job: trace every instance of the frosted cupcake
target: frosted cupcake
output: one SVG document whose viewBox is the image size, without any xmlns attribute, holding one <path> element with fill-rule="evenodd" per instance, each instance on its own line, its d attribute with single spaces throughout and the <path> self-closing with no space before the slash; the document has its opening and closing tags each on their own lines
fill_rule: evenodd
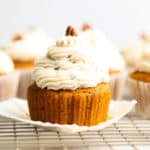
<svg viewBox="0 0 150 150">
<path fill-rule="evenodd" d="M 144 53 L 143 54 L 142 58 L 138 63 L 135 71 L 130 74 L 130 80 L 129 80 L 132 91 L 132 95 L 137 101 L 136 110 L 138 114 L 145 118 L 150 119 L 150 52 L 149 50 L 149 55 Z"/>
<path fill-rule="evenodd" d="M 142 60 L 141 59 L 143 56 L 143 54 L 146 59 L 147 55 L 149 58 L 150 46 L 150 35 L 149 35 L 146 33 L 142 33 L 138 39 L 135 43 L 125 48 L 121 51 L 121 55 L 122 55 L 124 59 L 126 64 L 126 69 L 125 67 L 126 73 L 126 78 L 128 78 L 129 74 L 133 72 L 136 68 L 137 70 L 136 66 L 140 64 L 138 63 Z M 129 98 L 131 98 L 132 97 L 130 87 L 129 89 L 129 84 L 127 79 L 124 91 L 124 95 L 128 97 Z"/>
<path fill-rule="evenodd" d="M 32 27 L 33 28 L 29 28 L 25 33 L 19 33 L 15 34 L 11 42 L 3 46 L 2 49 L 5 50 L 12 59 L 15 65 L 15 69 L 19 70 L 21 72 L 20 76 L 20 80 L 19 85 L 18 92 L 17 96 L 22 98 L 26 98 L 26 94 L 27 88 L 30 84 L 31 82 L 31 73 L 34 66 L 35 60 L 36 59 L 41 56 L 44 56 L 46 53 L 48 46 L 52 44 L 52 41 L 45 32 L 38 28 Z"/>
<path fill-rule="evenodd" d="M 1 51 L 0 52 L 0 100 L 4 100 L 9 98 L 14 97 L 16 96 L 17 92 L 19 77 L 19 73 L 15 71 L 14 70 L 14 65 L 10 57 L 5 53 Z"/>
<path fill-rule="evenodd" d="M 56 42 L 56 45 L 49 48 L 46 56 L 39 59 L 36 64 L 35 68 L 33 72 L 33 77 L 34 83 L 29 87 L 27 96 L 31 118 L 32 120 L 55 123 L 64 124 L 75 124 L 89 126 L 95 125 L 106 120 L 110 101 L 110 90 L 108 82 L 109 81 L 108 70 L 104 68 L 100 68 L 94 61 L 91 54 L 88 53 L 79 46 L 78 45 L 78 39 L 74 34 L 74 30 L 68 32 L 71 36 L 67 36 Z"/>
<path fill-rule="evenodd" d="M 110 82 L 112 93 L 112 99 L 120 99 L 122 94 L 124 79 L 124 61 L 122 57 L 117 50 L 106 37 L 104 33 L 98 30 L 94 29 L 88 24 L 83 24 L 82 29 L 82 30 L 79 34 L 79 36 L 85 40 L 85 44 L 88 46 L 93 48 L 93 54 L 94 52 L 97 56 L 98 57 L 97 60 L 104 64 L 108 66 L 109 70 L 110 78 Z"/>
</svg>

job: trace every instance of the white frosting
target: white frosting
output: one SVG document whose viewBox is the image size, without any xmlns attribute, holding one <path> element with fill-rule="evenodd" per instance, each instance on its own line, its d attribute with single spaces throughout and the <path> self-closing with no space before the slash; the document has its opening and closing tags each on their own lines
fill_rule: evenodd
<svg viewBox="0 0 150 150">
<path fill-rule="evenodd" d="M 142 49 L 142 57 L 146 59 L 150 59 L 150 41 L 149 43 L 145 43 L 145 45 L 143 42 Z"/>
<path fill-rule="evenodd" d="M 36 82 L 37 86 L 43 89 L 44 88 L 56 90 L 63 89 L 68 89 L 73 90 L 78 88 L 95 87 L 98 83 L 103 82 L 108 82 L 109 80 L 108 69 L 102 67 L 102 68 L 94 62 L 91 56 L 92 55 L 87 53 L 89 52 L 84 53 L 84 50 L 80 50 L 82 49 L 82 47 L 78 48 L 78 41 L 76 37 L 64 37 L 63 39 L 57 42 L 57 45 L 50 47 L 48 50 L 47 56 L 42 58 L 38 60 L 37 61 L 35 68 L 33 72 L 33 80 Z"/>
<path fill-rule="evenodd" d="M 13 60 L 25 61 L 29 61 L 34 59 L 40 56 L 44 56 L 46 53 L 48 46 L 52 45 L 53 42 L 44 32 L 37 28 L 33 28 L 26 32 L 27 33 L 22 34 L 23 38 L 22 40 L 11 41 L 11 42 L 5 45 L 4 45 L 2 49 L 3 49 L 10 55 Z"/>
<path fill-rule="evenodd" d="M 146 72 L 150 73 L 150 60 L 148 59 L 143 59 L 145 58 L 141 59 L 137 65 L 137 70 L 141 72 Z"/>
<path fill-rule="evenodd" d="M 136 65 L 141 58 L 142 54 L 142 49 L 141 45 L 131 45 L 127 47 L 122 50 L 121 53 L 125 61 L 128 66 L 134 66 L 132 67 L 136 66 Z"/>
<path fill-rule="evenodd" d="M 14 65 L 12 61 L 9 56 L 5 53 L 1 51 L 0 52 L 0 74 L 7 74 L 13 71 L 14 69 Z"/>
<path fill-rule="evenodd" d="M 141 72 L 146 72 L 150 73 L 150 42 L 143 42 L 142 44 L 141 53 L 142 51 L 141 58 L 138 62 L 137 65 L 137 70 Z"/>
<path fill-rule="evenodd" d="M 107 39 L 103 32 L 101 32 L 98 30 L 86 30 L 88 31 L 80 32 L 79 34 L 80 38 L 85 42 L 81 42 L 88 46 L 94 48 L 93 51 L 94 54 L 95 52 L 99 60 L 100 61 L 104 64 L 107 64 L 110 70 L 111 69 L 118 70 L 122 70 L 124 67 L 124 63 L 123 59 L 116 48 L 112 45 L 110 41 L 108 40 Z"/>
</svg>

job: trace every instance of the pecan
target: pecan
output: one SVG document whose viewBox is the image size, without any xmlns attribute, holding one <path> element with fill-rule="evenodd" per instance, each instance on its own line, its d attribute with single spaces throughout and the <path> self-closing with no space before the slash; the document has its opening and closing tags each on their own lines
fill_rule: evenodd
<svg viewBox="0 0 150 150">
<path fill-rule="evenodd" d="M 77 36 L 78 35 L 77 32 L 74 27 L 70 26 L 68 26 L 66 30 L 66 36 L 70 36 L 68 35 L 73 36 Z"/>
<path fill-rule="evenodd" d="M 92 29 L 92 26 L 88 23 L 84 23 L 82 26 L 81 30 L 84 31 L 91 29 Z"/>
<path fill-rule="evenodd" d="M 23 37 L 20 33 L 16 33 L 18 34 L 15 34 L 12 40 L 15 41 L 22 40 L 23 38 Z"/>
</svg>

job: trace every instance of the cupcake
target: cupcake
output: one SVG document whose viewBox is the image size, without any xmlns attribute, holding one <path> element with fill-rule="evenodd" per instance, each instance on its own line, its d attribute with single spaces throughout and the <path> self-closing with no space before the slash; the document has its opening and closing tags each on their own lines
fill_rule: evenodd
<svg viewBox="0 0 150 150">
<path fill-rule="evenodd" d="M 150 88 L 150 39 L 149 41 L 145 39 L 145 44 L 143 43 L 141 59 L 138 62 L 135 69 L 136 70 L 131 73 L 130 74 L 130 78 L 129 82 L 131 87 L 132 93 L 132 95 L 137 101 L 136 109 L 138 114 L 145 118 L 150 119 L 149 111 L 150 109 L 150 92 L 149 94 Z"/>
<path fill-rule="evenodd" d="M 88 46 L 93 48 L 93 54 L 94 52 L 97 56 L 98 57 L 97 60 L 108 66 L 109 70 L 110 78 L 110 82 L 112 94 L 112 99 L 120 99 L 122 94 L 124 79 L 124 61 L 122 57 L 119 53 L 119 52 L 111 43 L 106 37 L 104 33 L 96 29 L 93 29 L 88 23 L 84 24 L 83 23 L 82 30 L 79 34 L 80 37 L 85 40 L 85 44 Z"/>
<path fill-rule="evenodd" d="M 7 54 L 2 51 L 0 51 L 0 61 L 1 59 L 0 64 L 0 100 L 4 100 L 9 98 L 14 97 L 16 96 L 17 92 L 19 77 L 19 73 L 16 71 L 14 71 L 14 65 L 11 59 Z"/>
<path fill-rule="evenodd" d="M 143 56 L 143 54 L 146 59 L 147 55 L 148 55 L 149 58 L 150 44 L 150 35 L 149 35 L 146 33 L 142 33 L 134 43 L 129 45 L 129 46 L 126 47 L 121 50 L 121 55 L 122 55 L 126 65 L 125 70 L 126 71 L 125 74 L 126 79 L 128 79 L 129 74 L 131 74 L 136 68 L 136 67 L 139 63 L 139 62 Z M 128 80 L 126 80 L 125 85 L 124 94 L 127 98 L 131 98 L 132 96 L 131 89 L 130 91 L 129 85 L 130 87 Z"/>
<path fill-rule="evenodd" d="M 17 96 L 22 98 L 26 98 L 27 87 L 31 84 L 31 73 L 35 63 L 35 59 L 36 59 L 40 56 L 44 56 L 46 53 L 47 49 L 50 44 L 52 44 L 52 40 L 40 29 L 39 28 L 31 27 L 24 33 L 18 33 L 14 35 L 12 41 L 2 47 L 2 49 L 8 53 L 8 54 L 12 59 L 14 63 L 16 69 L 20 71 L 20 78 L 18 92 Z"/>
<path fill-rule="evenodd" d="M 90 126 L 98 124 L 106 120 L 108 116 L 108 109 L 110 101 L 110 90 L 108 82 L 109 80 L 108 69 L 100 67 L 94 62 L 92 55 L 83 50 L 78 44 L 80 41 L 77 36 L 74 36 L 75 33 L 74 30 L 68 31 L 69 35 L 57 41 L 55 46 L 49 47 L 48 51 L 46 56 L 41 58 L 37 60 L 36 65 L 33 72 L 33 79 L 34 83 L 29 86 L 27 96 L 30 114 L 32 120 L 62 124 L 75 124 L 83 126 Z"/>
<path fill-rule="evenodd" d="M 130 78 L 129 82 L 131 87 L 133 99 L 134 97 L 137 101 L 136 110 L 138 114 L 144 118 L 150 119 L 150 50 L 149 52 L 149 57 L 144 52 L 141 59 L 138 63 L 135 71 L 134 71 L 130 74 Z M 146 55 L 146 57 L 144 56 Z"/>
</svg>

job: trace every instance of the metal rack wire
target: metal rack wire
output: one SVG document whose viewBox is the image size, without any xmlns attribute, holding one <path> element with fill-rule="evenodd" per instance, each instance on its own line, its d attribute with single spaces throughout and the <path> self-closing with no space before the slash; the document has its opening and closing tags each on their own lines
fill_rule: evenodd
<svg viewBox="0 0 150 150">
<path fill-rule="evenodd" d="M 134 149 L 132 150 L 150 149 L 150 121 L 146 120 L 142 120 L 134 117 L 128 116 L 121 120 L 117 123 L 110 126 L 100 131 L 94 131 L 84 132 L 73 134 L 66 134 L 58 132 L 50 131 L 49 130 L 37 127 L 20 122 L 0 117 L 0 150 L 10 149 L 11 150 L 15 149 L 16 150 L 58 150 L 87 150 L 85 149 L 92 150 L 104 149 L 107 150 L 127 150 Z"/>
</svg>

